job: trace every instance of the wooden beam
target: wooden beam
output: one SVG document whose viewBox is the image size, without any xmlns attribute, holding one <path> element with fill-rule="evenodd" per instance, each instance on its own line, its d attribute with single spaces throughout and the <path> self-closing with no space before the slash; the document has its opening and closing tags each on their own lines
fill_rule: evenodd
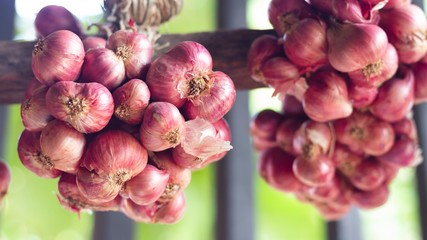
<svg viewBox="0 0 427 240">
<path fill-rule="evenodd" d="M 246 60 L 247 53 L 251 43 L 254 39 L 263 34 L 273 34 L 272 30 L 252 30 L 243 29 L 239 30 L 224 30 L 213 32 L 205 32 L 185 34 L 175 34 L 163 35 L 159 40 L 159 44 L 169 43 L 169 47 L 162 49 L 157 55 L 166 51 L 180 42 L 188 40 L 196 41 L 204 45 L 210 52 L 214 60 L 214 70 L 226 72 L 234 81 L 237 89 L 244 90 L 264 87 L 264 85 L 254 81 L 250 77 L 247 69 Z M 31 69 L 31 55 L 35 42 L 22 42 L 0 41 L 0 103 L 18 103 L 22 101 L 26 87 L 33 76 Z"/>
</svg>

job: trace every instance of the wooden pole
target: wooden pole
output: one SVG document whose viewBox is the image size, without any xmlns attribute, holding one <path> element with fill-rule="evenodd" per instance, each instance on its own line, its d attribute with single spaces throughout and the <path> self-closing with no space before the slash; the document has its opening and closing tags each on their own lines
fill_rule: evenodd
<svg viewBox="0 0 427 240">
<path fill-rule="evenodd" d="M 217 213 L 216 220 L 216 240 L 230 240 L 239 239 L 250 240 L 254 239 L 254 225 L 255 220 L 254 213 L 254 169 L 251 152 L 248 129 L 250 119 L 248 101 L 248 91 L 237 91 L 237 95 L 235 104 L 231 111 L 227 114 L 226 118 L 230 126 L 234 150 L 229 152 L 224 159 L 218 162 L 216 166 Z M 246 61 L 246 55 L 250 44 L 242 42 L 241 34 L 231 31 L 230 39 L 226 39 L 228 45 L 232 42 L 236 49 L 243 44 L 245 49 L 235 54 L 241 57 L 235 58 L 232 53 L 225 49 L 218 49 L 218 54 L 225 56 L 225 65 L 217 66 L 223 68 L 227 65 L 231 66 L 230 70 L 237 69 L 241 69 L 233 76 L 236 86 L 240 89 L 244 89 L 240 83 L 254 82 L 247 76 Z M 237 28 L 246 26 L 246 0 L 218 0 L 217 5 L 218 10 L 217 15 L 218 28 L 223 29 Z M 223 64 L 219 60 L 218 64 Z M 214 41 L 217 43 L 220 39 Z"/>
<path fill-rule="evenodd" d="M 270 30 L 252 30 L 242 29 L 240 30 L 224 30 L 212 32 L 205 32 L 185 34 L 175 34 L 163 35 L 159 40 L 159 44 L 169 43 L 169 47 L 162 49 L 162 51 L 156 53 L 157 55 L 166 51 L 180 42 L 189 40 L 198 42 L 204 45 L 210 52 L 214 60 L 214 71 L 222 71 L 229 75 L 233 80 L 238 90 L 247 90 L 265 86 L 252 80 L 247 69 L 246 60 L 247 62 L 247 53 L 251 43 L 254 39 L 263 34 L 275 34 Z M 22 101 L 24 96 L 25 90 L 29 82 L 33 77 L 31 66 L 31 55 L 35 42 L 0 41 L 0 103 L 18 103 Z"/>
</svg>

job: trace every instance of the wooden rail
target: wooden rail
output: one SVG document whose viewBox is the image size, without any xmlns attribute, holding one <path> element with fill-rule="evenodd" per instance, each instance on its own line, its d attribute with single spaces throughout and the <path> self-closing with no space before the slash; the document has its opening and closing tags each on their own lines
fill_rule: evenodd
<svg viewBox="0 0 427 240">
<path fill-rule="evenodd" d="M 273 34 L 272 30 L 252 30 L 242 29 L 240 30 L 221 30 L 213 32 L 205 32 L 186 34 L 175 34 L 163 35 L 159 40 L 159 44 L 169 43 L 169 47 L 162 49 L 158 54 L 166 51 L 178 43 L 187 40 L 196 41 L 204 45 L 210 52 L 214 60 L 214 70 L 226 72 L 233 80 L 237 89 L 244 90 L 257 88 L 265 86 L 252 80 L 247 69 L 246 59 L 248 50 L 253 40 L 263 34 Z M 22 101 L 26 87 L 33 76 L 31 69 L 31 55 L 35 42 L 4 41 L 0 41 L 0 103 L 18 103 Z"/>
</svg>

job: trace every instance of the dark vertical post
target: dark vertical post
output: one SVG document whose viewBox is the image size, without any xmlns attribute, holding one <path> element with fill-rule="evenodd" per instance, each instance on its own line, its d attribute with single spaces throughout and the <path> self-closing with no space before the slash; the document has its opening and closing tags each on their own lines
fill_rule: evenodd
<svg viewBox="0 0 427 240">
<path fill-rule="evenodd" d="M 0 2 L 0 40 L 12 40 L 14 35 L 15 0 L 4 0 Z M 0 158 L 2 158 L 4 154 L 4 150 L 5 137 L 6 133 L 5 133 L 7 122 L 8 110 L 6 105 L 0 105 Z M 8 159 L 3 159 L 6 160 Z"/>
<path fill-rule="evenodd" d="M 134 222 L 128 218 L 123 214 L 119 212 L 96 212 L 95 217 L 95 221 L 93 233 L 93 240 L 132 240 L 134 233 Z"/>
<path fill-rule="evenodd" d="M 353 207 L 349 213 L 345 217 L 339 221 L 328 222 L 327 227 L 328 236 L 328 240 L 358 240 L 362 239 L 361 233 L 360 218 L 359 214 L 357 209 Z"/>
<path fill-rule="evenodd" d="M 420 224 L 422 239 L 427 239 L 427 162 L 427 128 L 426 124 L 427 120 L 427 107 L 426 103 L 419 105 L 414 108 L 414 116 L 417 126 L 419 139 L 419 143 L 422 150 L 422 155 L 424 159 L 423 163 L 417 167 L 416 172 L 416 177 L 418 197 Z M 424 0 L 413 0 L 412 3 L 417 5 L 424 9 Z"/>
<path fill-rule="evenodd" d="M 249 121 L 248 96 L 248 91 L 238 91 L 236 101 L 234 107 L 227 115 L 227 121 L 229 122 L 232 134 L 232 144 L 234 148 L 227 154 L 226 158 L 218 162 L 216 175 L 217 201 L 216 239 L 221 240 L 233 240 L 242 239 L 249 240 L 254 239 L 254 218 L 253 209 L 254 205 L 253 194 L 253 162 L 251 156 L 251 151 L 248 132 Z M 217 0 L 217 18 L 218 28 L 222 29 L 241 28 L 246 28 L 246 0 Z"/>
<path fill-rule="evenodd" d="M 420 146 L 422 150 L 422 155 L 424 159 L 423 163 L 417 167 L 416 172 L 416 177 L 418 197 L 420 223 L 421 229 L 422 239 L 427 239 L 427 163 L 426 165 L 427 157 L 427 124 L 426 126 L 427 118 L 427 104 L 423 104 L 415 107 L 414 116 L 417 126 Z"/>
<path fill-rule="evenodd" d="M 0 40 L 12 40 L 14 35 L 14 31 L 15 5 L 15 0 L 2 0 L 4 1 L 0 1 L 0 27 L 1 25 L 0 32 Z"/>
</svg>

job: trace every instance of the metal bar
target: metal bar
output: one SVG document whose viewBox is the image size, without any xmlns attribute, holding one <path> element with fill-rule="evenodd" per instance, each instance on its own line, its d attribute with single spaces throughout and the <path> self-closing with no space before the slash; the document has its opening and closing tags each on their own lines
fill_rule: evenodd
<svg viewBox="0 0 427 240">
<path fill-rule="evenodd" d="M 95 212 L 95 221 L 93 233 L 93 240 L 132 240 L 134 237 L 134 222 L 128 218 L 123 214 L 119 212 Z"/>
<path fill-rule="evenodd" d="M 327 227 L 327 232 L 328 240 L 361 240 L 362 238 L 360 220 L 359 212 L 354 206 L 349 213 L 345 217 L 339 221 L 328 222 Z"/>
<path fill-rule="evenodd" d="M 254 220 L 253 179 L 253 162 L 251 158 L 251 150 L 248 132 L 249 121 L 248 96 L 248 91 L 238 91 L 236 101 L 232 110 L 227 114 L 226 118 L 230 125 L 234 150 L 230 151 L 224 159 L 218 162 L 216 174 L 217 204 L 216 229 L 216 239 L 221 240 L 229 240 L 242 239 L 249 240 L 254 239 Z M 239 28 L 244 28 L 246 25 L 246 0 L 219 0 L 217 3 L 218 10 L 217 17 L 218 28 L 222 29 Z"/>
</svg>

